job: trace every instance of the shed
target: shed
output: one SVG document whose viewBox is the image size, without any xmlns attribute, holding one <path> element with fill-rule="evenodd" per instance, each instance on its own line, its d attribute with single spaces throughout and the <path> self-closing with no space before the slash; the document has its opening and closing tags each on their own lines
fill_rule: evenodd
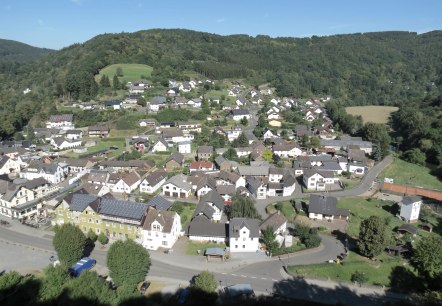
<svg viewBox="0 0 442 306">
<path fill-rule="evenodd" d="M 414 226 L 410 224 L 404 224 L 397 228 L 397 231 L 401 233 L 408 233 L 414 236 L 416 236 L 417 232 L 417 228 Z"/>
<path fill-rule="evenodd" d="M 207 248 L 205 252 L 205 256 L 207 257 L 207 261 L 209 261 L 209 259 L 213 257 L 217 258 L 221 258 L 222 261 L 226 260 L 225 259 L 225 250 L 221 248 L 217 248 L 215 247 L 213 248 Z"/>
</svg>

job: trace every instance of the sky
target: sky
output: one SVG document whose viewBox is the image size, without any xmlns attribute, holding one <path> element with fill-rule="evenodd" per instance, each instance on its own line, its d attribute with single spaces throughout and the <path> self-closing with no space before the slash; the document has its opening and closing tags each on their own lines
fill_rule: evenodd
<svg viewBox="0 0 442 306">
<path fill-rule="evenodd" d="M 75 43 L 82 43 L 100 34 L 111 33 L 132 32 L 157 28 L 180 28 L 225 35 L 235 34 L 260 35 L 268 35 L 272 37 L 296 37 L 325 36 L 337 34 L 399 30 L 423 33 L 435 30 L 442 30 L 442 0 L 303 0 L 217 0 L 156 0 L 0 0 L 0 38 L 19 41 L 33 46 L 54 49 L 60 49 Z"/>
</svg>

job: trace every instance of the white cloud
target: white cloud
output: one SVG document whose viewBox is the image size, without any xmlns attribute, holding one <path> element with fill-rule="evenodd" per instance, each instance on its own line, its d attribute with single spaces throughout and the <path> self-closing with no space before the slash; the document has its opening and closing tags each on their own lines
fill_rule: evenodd
<svg viewBox="0 0 442 306">
<path fill-rule="evenodd" d="M 216 23 L 223 23 L 225 20 L 225 18 L 220 18 L 216 20 Z"/>
</svg>

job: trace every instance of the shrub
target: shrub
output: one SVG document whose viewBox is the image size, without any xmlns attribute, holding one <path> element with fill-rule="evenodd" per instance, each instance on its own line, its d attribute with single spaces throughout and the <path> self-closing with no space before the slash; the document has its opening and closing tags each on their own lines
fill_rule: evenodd
<svg viewBox="0 0 442 306">
<path fill-rule="evenodd" d="M 89 230 L 87 235 L 89 239 L 93 242 L 95 242 L 97 239 L 98 238 L 95 232 L 91 229 Z"/>
<path fill-rule="evenodd" d="M 107 236 L 102 232 L 98 235 L 98 237 L 97 238 L 101 245 L 105 245 L 107 244 L 109 240 Z"/>
</svg>

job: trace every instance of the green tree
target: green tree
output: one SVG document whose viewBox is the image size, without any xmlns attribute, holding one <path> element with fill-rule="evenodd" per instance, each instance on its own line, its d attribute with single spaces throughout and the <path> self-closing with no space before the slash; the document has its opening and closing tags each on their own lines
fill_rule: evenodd
<svg viewBox="0 0 442 306">
<path fill-rule="evenodd" d="M 197 275 L 191 285 L 192 288 L 199 290 L 206 293 L 215 293 L 218 287 L 218 282 L 217 282 L 213 273 L 206 270 L 201 272 L 201 273 Z"/>
<path fill-rule="evenodd" d="M 58 255 L 60 261 L 65 267 L 69 267 L 75 263 L 83 257 L 84 251 L 86 246 L 87 240 L 83 233 L 77 226 L 69 224 L 63 224 L 55 229 L 55 234 L 53 240 L 53 245 Z"/>
<path fill-rule="evenodd" d="M 248 125 L 248 119 L 246 117 L 242 117 L 240 121 L 241 125 L 246 126 Z"/>
<path fill-rule="evenodd" d="M 389 136 L 387 128 L 385 124 L 381 124 L 368 122 L 363 126 L 362 133 L 364 138 L 378 145 L 382 158 L 389 154 L 389 148 L 391 140 L 390 136 Z"/>
<path fill-rule="evenodd" d="M 104 74 L 103 74 L 100 79 L 100 82 L 99 83 L 101 87 L 105 88 L 109 88 L 110 86 L 110 81 L 108 76 Z"/>
<path fill-rule="evenodd" d="M 245 133 L 243 132 L 242 132 L 237 139 L 236 139 L 232 142 L 232 146 L 235 147 L 245 147 L 249 145 L 249 142 L 247 137 Z"/>
<path fill-rule="evenodd" d="M 47 268 L 44 271 L 41 287 L 39 294 L 39 298 L 41 302 L 50 302 L 51 300 L 55 300 L 59 297 L 63 290 L 65 284 L 70 278 L 68 274 L 66 269 L 59 265 L 60 266 L 53 267 L 52 265 Z"/>
<path fill-rule="evenodd" d="M 379 255 L 385 248 L 389 241 L 387 234 L 385 221 L 377 216 L 372 216 L 361 222 L 359 235 L 358 246 L 360 253 L 364 256 L 372 258 Z"/>
<path fill-rule="evenodd" d="M 274 253 L 279 247 L 278 242 L 274 239 L 276 239 L 276 236 L 274 232 L 273 226 L 267 226 L 264 231 L 262 235 L 262 239 L 267 249 L 270 253 Z"/>
<path fill-rule="evenodd" d="M 110 276 L 117 286 L 127 285 L 130 288 L 135 288 L 139 282 L 143 281 L 149 270 L 151 262 L 149 253 L 144 247 L 131 240 L 124 241 L 117 241 L 110 246 L 107 256 L 107 265 L 110 272 Z"/>
<path fill-rule="evenodd" d="M 124 76 L 123 69 L 121 67 L 117 67 L 116 70 L 116 74 L 118 77 L 122 77 Z"/>
<path fill-rule="evenodd" d="M 367 282 L 367 277 L 364 272 L 355 271 L 351 276 L 351 281 L 360 285 L 361 285 Z"/>
<path fill-rule="evenodd" d="M 116 296 L 115 292 L 110 289 L 106 281 L 101 277 L 94 271 L 83 271 L 80 276 L 76 278 L 72 278 L 65 286 L 66 290 L 64 294 L 60 297 L 59 301 L 60 305 L 70 305 L 70 301 L 77 300 L 84 300 L 92 302 L 99 305 L 109 305 L 113 304 L 116 300 Z M 86 301 L 82 304 L 88 304 Z"/>
<path fill-rule="evenodd" d="M 229 147 L 225 153 L 224 151 L 223 157 L 229 160 L 236 160 L 234 159 L 238 158 L 237 153 L 235 149 L 231 147 Z"/>
<path fill-rule="evenodd" d="M 418 148 L 413 148 L 413 149 L 405 151 L 402 155 L 402 158 L 406 161 L 419 165 L 425 165 L 426 157 L 425 153 L 424 153 Z"/>
<path fill-rule="evenodd" d="M 433 234 L 427 237 L 423 237 L 416 245 L 414 249 L 413 255 L 410 261 L 413 267 L 417 270 L 420 275 L 425 277 L 429 281 L 437 277 L 442 277 L 442 237 Z"/>
<path fill-rule="evenodd" d="M 137 100 L 137 104 L 142 106 L 145 107 L 147 103 L 145 98 L 142 96 L 140 96 Z"/>
<path fill-rule="evenodd" d="M 273 160 L 273 154 L 272 150 L 268 149 L 267 149 L 262 153 L 262 157 L 265 161 L 270 162 L 274 161 Z"/>
<path fill-rule="evenodd" d="M 98 238 L 96 233 L 91 229 L 90 228 L 87 234 L 87 237 L 93 242 L 95 242 L 97 239 Z"/>
<path fill-rule="evenodd" d="M 312 148 L 319 148 L 321 147 L 321 143 L 319 137 L 314 136 L 310 138 L 309 143 L 309 147 Z"/>
<path fill-rule="evenodd" d="M 249 197 L 238 195 L 233 197 L 232 202 L 230 206 L 230 218 L 240 217 L 249 218 L 255 218 L 259 219 L 261 218 L 260 214 L 256 211 L 255 203 L 253 199 Z"/>
<path fill-rule="evenodd" d="M 117 75 L 114 75 L 113 78 L 113 89 L 116 90 L 120 89 L 121 87 L 121 85 L 119 79 Z"/>
<path fill-rule="evenodd" d="M 107 244 L 109 240 L 107 236 L 102 232 L 98 235 L 98 237 L 97 238 L 101 245 L 103 245 L 103 246 Z"/>
</svg>

